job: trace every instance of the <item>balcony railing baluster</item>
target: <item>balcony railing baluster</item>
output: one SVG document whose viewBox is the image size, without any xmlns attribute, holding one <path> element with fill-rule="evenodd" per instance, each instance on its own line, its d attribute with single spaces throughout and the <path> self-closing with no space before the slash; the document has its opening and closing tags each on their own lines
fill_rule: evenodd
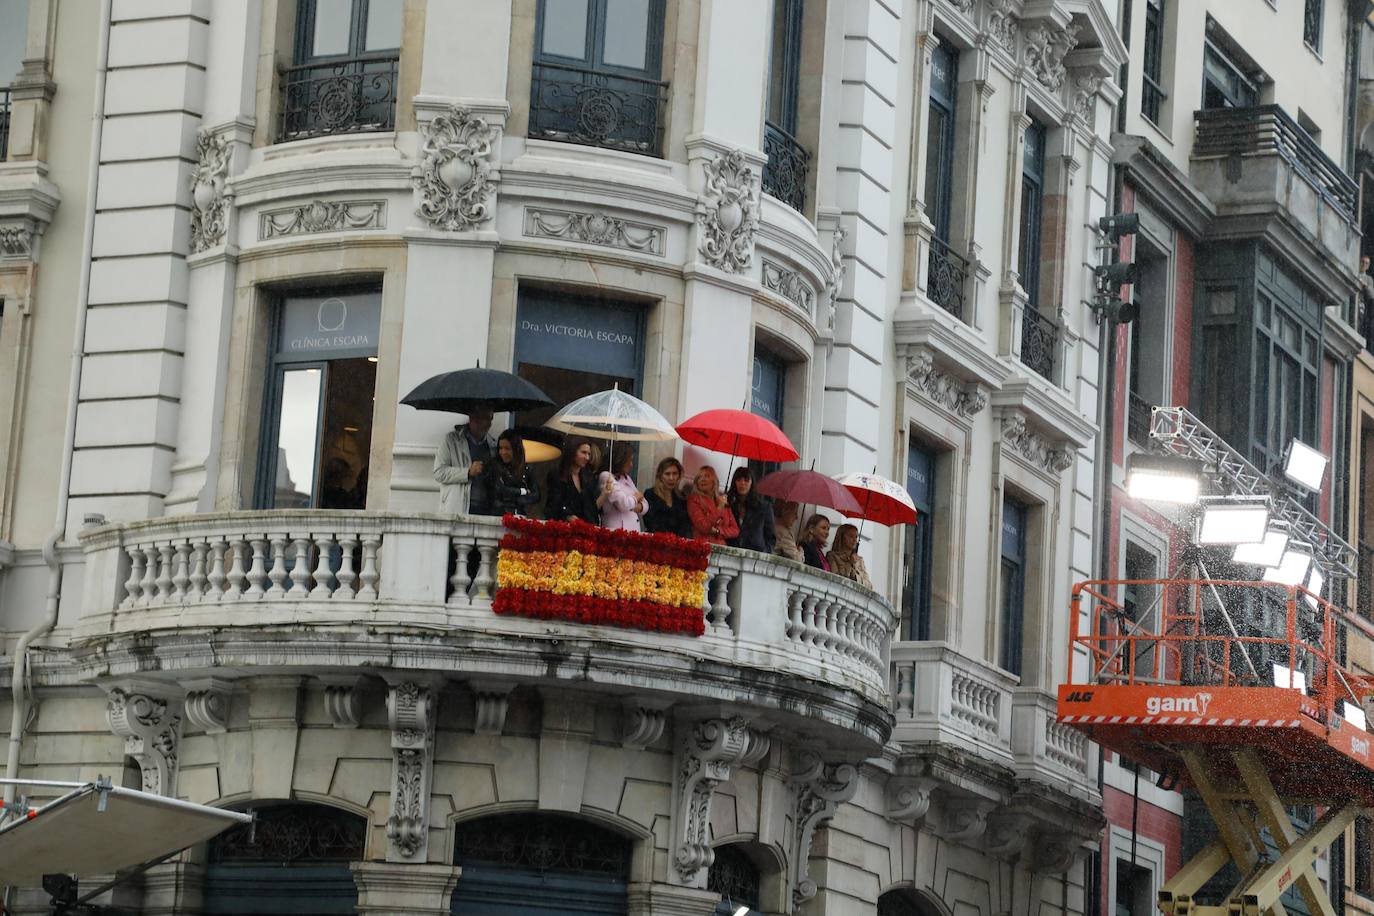
<svg viewBox="0 0 1374 916">
<path fill-rule="evenodd" d="M 965 282 L 968 274 L 969 262 L 953 250 L 947 242 L 937 237 L 932 237 L 928 262 L 927 296 L 936 304 L 960 320 L 965 320 L 964 313 Z"/>
<path fill-rule="evenodd" d="M 285 68 L 280 73 L 282 95 L 278 141 L 283 142 L 324 135 L 376 131 L 388 131 L 394 129 L 398 82 L 398 57 L 370 58 L 340 60 Z"/>
<path fill-rule="evenodd" d="M 1055 361 L 1055 354 L 1058 338 L 1058 325 L 1050 318 L 1042 314 L 1032 306 L 1027 306 L 1023 314 L 1022 341 L 1020 358 L 1023 364 L 1046 379 L 1053 380 Z"/>
<path fill-rule="evenodd" d="M 767 159 L 764 170 L 762 184 L 764 192 L 787 204 L 799 212 L 803 212 L 809 169 L 809 153 L 793 136 L 771 123 L 764 122 L 764 142 Z"/>
<path fill-rule="evenodd" d="M 533 65 L 529 137 L 590 145 L 658 157 L 662 156 L 662 135 L 668 83 L 620 74 L 546 63 Z"/>
</svg>

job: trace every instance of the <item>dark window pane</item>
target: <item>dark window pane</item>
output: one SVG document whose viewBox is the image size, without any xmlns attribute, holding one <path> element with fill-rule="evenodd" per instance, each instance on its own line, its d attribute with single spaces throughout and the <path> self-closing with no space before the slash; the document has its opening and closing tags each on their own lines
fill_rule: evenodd
<svg viewBox="0 0 1374 916">
<path fill-rule="evenodd" d="M 371 437 L 376 364 L 367 358 L 333 361 L 329 368 L 320 454 L 320 476 L 318 507 L 328 509 L 361 509 L 365 507 Z"/>
<path fill-rule="evenodd" d="M 1303 36 L 1304 42 L 1316 50 L 1320 50 L 1323 15 L 1323 0 L 1305 0 L 1303 27 Z"/>
<path fill-rule="evenodd" d="M 589 0 L 544 0 L 541 45 L 542 53 L 581 60 L 587 57 L 586 41 L 588 8 Z"/>
<path fill-rule="evenodd" d="M 368 0 L 364 47 L 365 51 L 383 50 L 399 48 L 401 44 L 402 0 Z"/>
<path fill-rule="evenodd" d="M 605 0 L 606 8 L 603 60 L 607 65 L 643 70 L 647 65 L 646 57 L 650 12 L 650 0 Z"/>
</svg>

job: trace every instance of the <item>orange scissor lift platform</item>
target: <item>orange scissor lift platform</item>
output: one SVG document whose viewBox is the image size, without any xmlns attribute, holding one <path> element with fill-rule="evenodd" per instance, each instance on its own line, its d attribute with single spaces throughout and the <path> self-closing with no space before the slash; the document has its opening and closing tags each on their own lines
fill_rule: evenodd
<svg viewBox="0 0 1374 916">
<path fill-rule="evenodd" d="M 1108 749 L 1196 791 L 1216 822 L 1218 836 L 1164 883 L 1158 904 L 1165 916 L 1284 916 L 1281 894 L 1295 886 L 1314 916 L 1334 916 L 1334 908 L 1311 866 L 1359 815 L 1374 807 L 1374 737 L 1358 725 L 1359 716 L 1341 704 L 1358 706 L 1374 685 L 1345 668 L 1332 648 L 1368 638 L 1370 627 L 1302 588 L 1254 582 L 1211 580 L 1084 581 L 1073 588 L 1070 681 L 1058 687 L 1058 719 Z M 1192 896 L 1228 863 L 1235 863 L 1242 880 L 1223 901 L 1206 905 Z M 1300 833 L 1288 815 L 1288 805 L 1314 805 L 1324 813 Z M 1265 621 L 1265 634 L 1235 625 L 1236 618 Z M 1266 831 L 1279 855 L 1269 858 Z"/>
</svg>

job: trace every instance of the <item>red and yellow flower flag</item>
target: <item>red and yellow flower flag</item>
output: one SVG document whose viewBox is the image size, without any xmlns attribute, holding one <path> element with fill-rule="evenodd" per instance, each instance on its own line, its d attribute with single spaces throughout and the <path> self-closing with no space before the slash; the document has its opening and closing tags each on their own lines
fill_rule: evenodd
<svg viewBox="0 0 1374 916">
<path fill-rule="evenodd" d="M 508 533 L 503 537 L 497 567 L 497 590 L 492 609 L 499 614 L 694 635 L 704 633 L 703 612 L 710 544 L 665 534 L 649 534 L 599 528 L 580 521 L 541 521 L 509 515 L 502 519 Z"/>
</svg>

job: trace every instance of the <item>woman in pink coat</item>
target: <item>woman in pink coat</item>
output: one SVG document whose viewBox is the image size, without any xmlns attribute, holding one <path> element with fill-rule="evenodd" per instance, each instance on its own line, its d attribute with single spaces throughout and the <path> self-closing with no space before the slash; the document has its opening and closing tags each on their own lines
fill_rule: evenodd
<svg viewBox="0 0 1374 916">
<path fill-rule="evenodd" d="M 627 529 L 637 532 L 641 531 L 641 518 L 647 507 L 643 496 L 634 484 L 631 474 L 635 458 L 635 450 L 630 446 L 614 453 L 614 463 L 608 471 L 603 471 L 598 478 L 600 489 L 596 502 L 601 518 L 601 526 L 610 529 Z"/>
</svg>

